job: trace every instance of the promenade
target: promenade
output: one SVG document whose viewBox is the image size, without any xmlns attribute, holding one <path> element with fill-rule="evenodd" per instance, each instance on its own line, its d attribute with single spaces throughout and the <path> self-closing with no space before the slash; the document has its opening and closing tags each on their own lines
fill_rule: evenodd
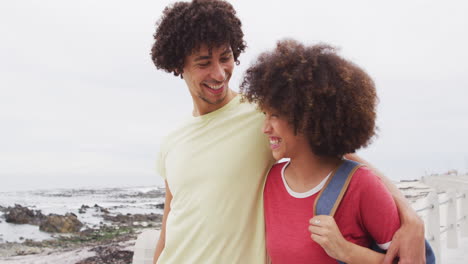
<svg viewBox="0 0 468 264">
<path fill-rule="evenodd" d="M 468 263 L 468 175 L 460 175 L 455 171 L 446 174 L 432 175 L 422 177 L 420 181 L 407 181 L 396 183 L 399 188 L 410 202 L 412 206 L 418 213 L 425 222 L 426 233 L 426 237 L 434 250 L 439 264 L 463 263 Z"/>
</svg>

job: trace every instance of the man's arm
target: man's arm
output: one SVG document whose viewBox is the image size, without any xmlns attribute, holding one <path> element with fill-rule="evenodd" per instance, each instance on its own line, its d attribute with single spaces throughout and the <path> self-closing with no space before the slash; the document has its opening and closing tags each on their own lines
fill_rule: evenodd
<svg viewBox="0 0 468 264">
<path fill-rule="evenodd" d="M 165 246 L 166 223 L 167 218 L 170 211 L 171 210 L 170 205 L 172 198 L 172 194 L 170 191 L 167 181 L 165 181 L 165 197 L 164 212 L 162 221 L 162 225 L 161 229 L 160 236 L 157 243 L 155 252 L 153 260 L 153 264 L 156 264 L 158 259 L 162 252 Z"/>
<path fill-rule="evenodd" d="M 400 215 L 401 227 L 395 234 L 392 240 L 392 244 L 388 250 L 383 264 L 391 264 L 395 257 L 399 256 L 399 264 L 425 264 L 425 252 L 424 223 L 412 208 L 404 196 L 394 184 L 378 170 L 369 163 L 355 154 L 347 154 L 345 158 L 364 164 L 374 172 L 382 181 L 392 195 L 394 199 Z"/>
</svg>

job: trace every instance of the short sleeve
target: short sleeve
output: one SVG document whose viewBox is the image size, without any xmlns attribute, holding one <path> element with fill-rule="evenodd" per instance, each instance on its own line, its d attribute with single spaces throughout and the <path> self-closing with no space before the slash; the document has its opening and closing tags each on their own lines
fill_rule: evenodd
<svg viewBox="0 0 468 264">
<path fill-rule="evenodd" d="M 387 189 L 379 177 L 374 174 L 367 168 L 361 168 L 359 171 L 359 185 L 361 189 L 360 192 L 360 208 L 361 220 L 366 230 L 376 242 L 383 250 L 387 250 L 390 244 L 394 234 L 400 228 L 400 220 L 397 208 L 394 200 L 391 194 Z"/>
<path fill-rule="evenodd" d="M 166 174 L 165 163 L 165 155 L 161 147 L 156 158 L 156 172 L 165 180 L 167 180 Z"/>
</svg>

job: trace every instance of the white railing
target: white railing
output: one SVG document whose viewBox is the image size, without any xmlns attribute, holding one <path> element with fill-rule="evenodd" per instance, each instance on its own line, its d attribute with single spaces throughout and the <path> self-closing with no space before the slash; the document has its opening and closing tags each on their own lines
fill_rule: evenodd
<svg viewBox="0 0 468 264">
<path fill-rule="evenodd" d="M 426 176 L 421 179 L 422 182 L 433 188 L 424 199 L 421 199 L 413 205 L 414 208 L 425 222 L 426 228 L 426 236 L 433 249 L 437 259 L 437 263 L 441 263 L 441 236 L 446 236 L 447 248 L 458 248 L 459 240 L 459 236 L 468 237 L 468 177 L 464 176 L 448 175 L 434 175 L 430 176 Z"/>
</svg>

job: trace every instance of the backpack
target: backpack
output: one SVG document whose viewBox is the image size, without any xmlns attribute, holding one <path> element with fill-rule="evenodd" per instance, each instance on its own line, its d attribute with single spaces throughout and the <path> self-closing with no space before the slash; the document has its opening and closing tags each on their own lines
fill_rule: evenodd
<svg viewBox="0 0 468 264">
<path fill-rule="evenodd" d="M 345 194 L 352 177 L 356 170 L 363 165 L 354 161 L 348 160 L 344 160 L 335 173 L 331 175 L 326 184 L 319 194 L 314 204 L 314 215 L 327 215 L 334 216 L 335 213 L 342 199 Z M 426 255 L 426 264 L 436 264 L 434 252 L 426 239 L 425 243 Z M 371 247 L 372 250 L 382 253 L 386 252 L 379 248 L 375 240 Z M 337 260 L 339 264 L 344 264 L 346 263 Z"/>
</svg>

